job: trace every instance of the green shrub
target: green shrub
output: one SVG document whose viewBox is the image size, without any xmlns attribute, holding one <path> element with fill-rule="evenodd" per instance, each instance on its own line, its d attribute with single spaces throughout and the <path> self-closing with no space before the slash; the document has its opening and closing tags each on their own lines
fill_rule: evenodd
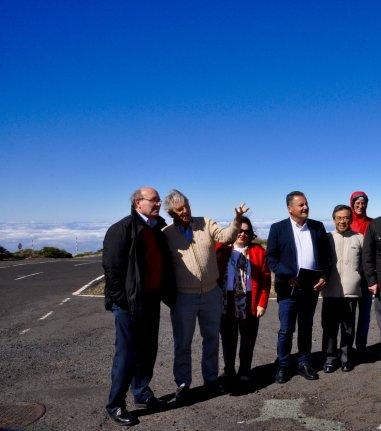
<svg viewBox="0 0 381 431">
<path fill-rule="evenodd" d="M 71 258 L 73 257 L 71 253 L 67 252 L 66 250 L 60 249 L 53 247 L 43 247 L 39 252 L 41 257 L 42 256 L 48 258 Z"/>
<path fill-rule="evenodd" d="M 34 250 L 29 248 L 25 249 L 23 249 L 13 253 L 13 256 L 18 259 L 36 258 L 40 256 L 40 252 L 38 250 Z"/>
<path fill-rule="evenodd" d="M 0 260 L 4 260 L 9 259 L 13 257 L 13 254 L 6 249 L 4 247 L 0 246 Z"/>
<path fill-rule="evenodd" d="M 84 252 L 76 254 L 75 257 L 82 257 L 93 256 L 97 254 L 97 252 L 93 252 L 89 251 L 88 252 Z"/>
</svg>

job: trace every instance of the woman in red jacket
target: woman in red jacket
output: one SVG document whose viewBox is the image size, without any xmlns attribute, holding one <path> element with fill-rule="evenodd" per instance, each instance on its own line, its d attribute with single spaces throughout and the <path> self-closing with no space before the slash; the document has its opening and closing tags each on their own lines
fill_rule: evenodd
<svg viewBox="0 0 381 431">
<path fill-rule="evenodd" d="M 217 257 L 220 273 L 219 283 L 223 289 L 224 295 L 224 307 L 220 330 L 221 334 L 225 367 L 225 376 L 231 379 L 236 377 L 235 363 L 238 340 L 238 333 L 241 337 L 239 354 L 240 362 L 238 374 L 241 381 L 248 382 L 251 368 L 254 347 L 258 331 L 259 318 L 264 315 L 267 306 L 271 282 L 270 272 L 265 261 L 265 250 L 261 245 L 251 243 L 256 236 L 249 218 L 242 217 L 241 229 L 236 240 L 233 245 L 217 244 Z"/>
</svg>

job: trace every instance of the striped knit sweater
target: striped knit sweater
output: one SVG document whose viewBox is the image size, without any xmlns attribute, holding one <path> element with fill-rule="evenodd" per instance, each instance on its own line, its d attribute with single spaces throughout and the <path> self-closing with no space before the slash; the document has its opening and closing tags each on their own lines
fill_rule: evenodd
<svg viewBox="0 0 381 431">
<path fill-rule="evenodd" d="M 210 219 L 201 217 L 194 217 L 192 220 L 193 240 L 190 244 L 185 237 L 180 231 L 178 226 L 174 224 L 165 227 L 163 231 L 167 238 L 172 257 L 178 291 L 184 293 L 204 293 L 209 291 L 216 287 L 219 274 L 217 264 L 215 249 L 216 242 L 227 243 L 231 243 L 235 241 L 241 224 L 234 220 L 228 227 L 224 228 L 220 227 L 217 223 Z"/>
</svg>

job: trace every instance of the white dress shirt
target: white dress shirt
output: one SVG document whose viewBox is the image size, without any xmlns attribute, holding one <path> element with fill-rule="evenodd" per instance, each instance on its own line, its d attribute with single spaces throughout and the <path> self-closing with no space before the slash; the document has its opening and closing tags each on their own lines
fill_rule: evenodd
<svg viewBox="0 0 381 431">
<path fill-rule="evenodd" d="M 298 272 L 300 268 L 315 270 L 316 268 L 316 262 L 313 247 L 311 235 L 310 231 L 306 222 L 302 225 L 297 224 L 292 218 L 290 218 L 293 231 L 297 254 L 297 258 Z"/>
</svg>

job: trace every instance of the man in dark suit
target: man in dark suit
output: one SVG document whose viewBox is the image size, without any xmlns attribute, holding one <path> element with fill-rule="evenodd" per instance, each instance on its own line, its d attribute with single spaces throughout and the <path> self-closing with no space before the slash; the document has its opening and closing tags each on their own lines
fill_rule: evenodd
<svg viewBox="0 0 381 431">
<path fill-rule="evenodd" d="M 131 198 L 131 214 L 111 226 L 108 230 L 104 239 L 103 264 L 105 272 L 105 308 L 113 312 L 115 319 L 115 353 L 111 375 L 112 381 L 108 403 L 106 408 L 110 417 L 122 426 L 131 426 L 138 423 L 138 419 L 126 410 L 126 394 L 130 387 L 134 396 L 135 406 L 155 410 L 161 409 L 163 402 L 155 397 L 149 385 L 152 377 L 158 346 L 158 336 L 161 300 L 171 307 L 175 301 L 175 288 L 172 276 L 173 273 L 166 239 L 161 230 L 165 225 L 165 221 L 159 215 L 161 200 L 157 191 L 149 186 L 135 191 Z"/>
<path fill-rule="evenodd" d="M 267 262 L 270 269 L 275 275 L 275 287 L 279 309 L 280 328 L 278 334 L 278 341 L 277 348 L 279 367 L 276 376 L 277 383 L 285 383 L 291 377 L 290 366 L 290 357 L 293 335 L 297 320 L 298 324 L 298 373 L 309 380 L 314 380 L 319 377 L 311 365 L 311 351 L 313 318 L 320 290 L 325 286 L 329 268 L 330 252 L 327 234 L 322 223 L 308 218 L 309 210 L 307 199 L 303 192 L 293 191 L 287 195 L 286 200 L 288 210 L 290 217 L 271 226 L 267 244 Z M 303 279 L 299 273 L 301 268 L 308 276 Z"/>
<path fill-rule="evenodd" d="M 371 294 L 375 296 L 374 306 L 377 323 L 381 333 L 381 253 L 381 217 L 378 217 L 369 223 L 369 227 L 365 235 L 363 249 L 363 267 L 369 290 Z M 379 354 L 381 358 L 381 348 Z"/>
</svg>

